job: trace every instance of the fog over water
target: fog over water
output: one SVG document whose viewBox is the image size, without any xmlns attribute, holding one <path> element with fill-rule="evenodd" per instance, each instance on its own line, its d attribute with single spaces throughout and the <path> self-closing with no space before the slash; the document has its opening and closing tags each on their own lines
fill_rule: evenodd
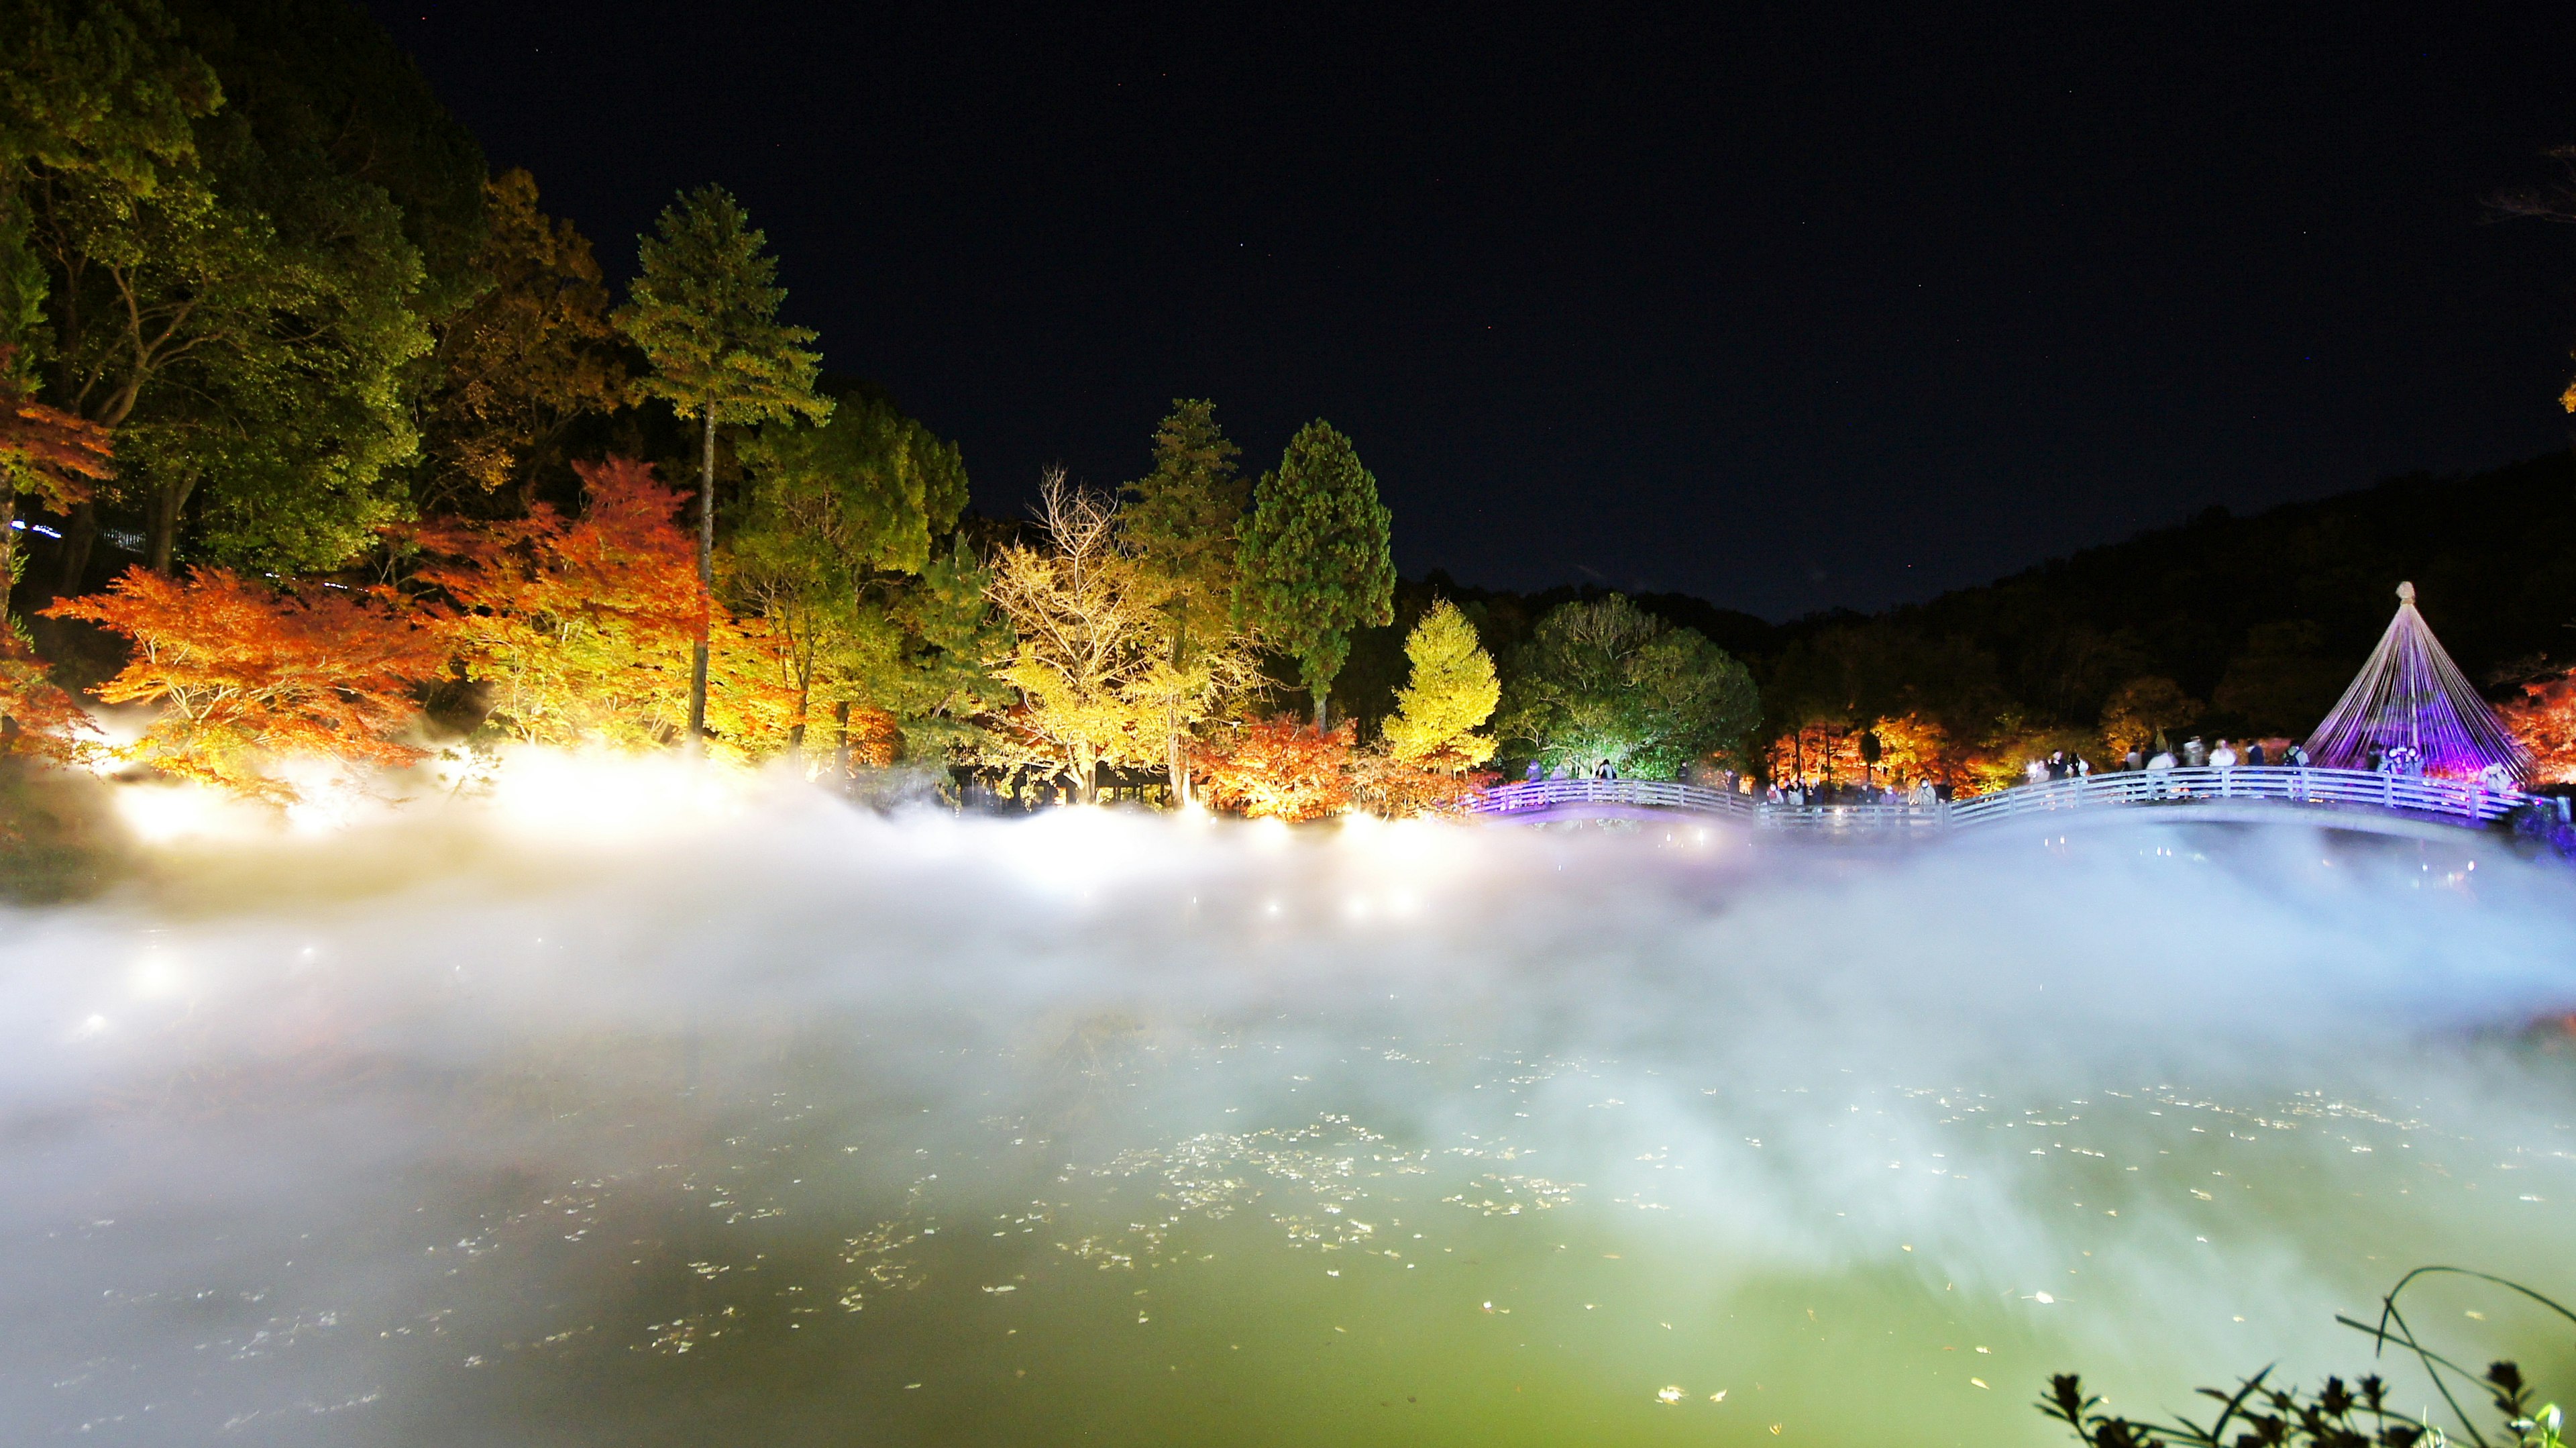
<svg viewBox="0 0 2576 1448">
<path fill-rule="evenodd" d="M 1 1440 L 133 1443 L 2058 1443 L 2028 1404 L 2048 1372 L 2081 1368 L 2129 1412 L 2187 1409 L 2189 1388 L 2278 1360 L 2292 1377 L 2365 1367 L 2367 1343 L 2335 1326 L 2417 1262 L 2453 1261 L 2576 1295 L 2576 1061 L 2526 1026 L 2576 1007 L 2576 876 L 2468 835 L 2435 843 L 2206 826 L 1997 836 L 1896 854 L 1796 847 L 1687 826 L 1565 832 L 1413 824 L 1284 829 L 1087 810 L 1014 821 L 876 815 L 791 789 L 676 805 L 668 777 L 609 775 L 489 806 L 426 806 L 309 835 L 221 834 L 154 845 L 139 881 L 98 902 L 0 914 Z M 2429 1327 L 2465 1360 L 2513 1352 L 2564 1396 L 2576 1352 L 2503 1303 L 2428 1295 Z"/>
</svg>

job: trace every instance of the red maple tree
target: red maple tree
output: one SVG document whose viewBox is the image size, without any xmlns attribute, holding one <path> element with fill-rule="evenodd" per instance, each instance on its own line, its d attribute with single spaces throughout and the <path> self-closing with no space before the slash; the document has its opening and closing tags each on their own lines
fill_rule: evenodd
<svg viewBox="0 0 2576 1448">
<path fill-rule="evenodd" d="M 1293 717 L 1251 721 L 1222 745 L 1201 748 L 1193 754 L 1194 771 L 1205 780 L 1208 800 L 1219 809 L 1235 810 L 1251 818 L 1278 818 L 1294 822 L 1324 817 L 1342 811 L 1350 802 L 1353 731 L 1350 723 L 1322 733 Z"/>
<path fill-rule="evenodd" d="M 417 717 L 415 688 L 447 667 L 449 650 L 434 617 L 383 590 L 324 585 L 301 590 L 272 587 L 221 568 L 195 569 L 184 582 L 136 567 L 114 581 L 106 593 L 60 601 L 46 615 L 88 621 L 128 637 L 135 647 L 127 665 L 97 690 L 105 703 L 157 703 L 161 712 L 132 751 L 137 761 L 171 774 L 282 802 L 294 799 L 293 788 L 266 775 L 263 765 L 279 755 L 312 753 L 348 763 L 400 767 L 420 760 L 424 751 L 399 737 Z"/>
</svg>

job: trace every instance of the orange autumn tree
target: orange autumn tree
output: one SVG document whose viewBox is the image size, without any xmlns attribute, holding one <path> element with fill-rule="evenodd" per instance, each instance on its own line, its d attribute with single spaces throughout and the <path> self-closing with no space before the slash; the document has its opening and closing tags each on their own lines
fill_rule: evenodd
<svg viewBox="0 0 2576 1448">
<path fill-rule="evenodd" d="M 401 767 L 418 761 L 425 752 L 400 737 L 417 718 L 416 688 L 445 669 L 449 652 L 440 631 L 386 590 L 323 586 L 293 590 L 268 587 L 221 568 L 196 568 L 184 582 L 136 567 L 117 579 L 104 594 L 64 600 L 46 611 L 48 616 L 87 621 L 127 637 L 134 647 L 129 663 L 97 691 L 104 702 L 157 704 L 160 713 L 128 752 L 138 763 L 282 804 L 296 797 L 292 787 L 265 775 L 266 762 L 285 755 L 320 755 L 347 765 Z"/>
<path fill-rule="evenodd" d="M 2532 755 L 2532 784 L 2576 782 L 2576 671 L 2523 685 L 2526 698 L 2500 706 L 2498 712 L 2512 734 Z"/>
<path fill-rule="evenodd" d="M 488 730 L 521 742 L 562 747 L 659 748 L 679 740 L 687 724 L 692 650 L 702 635 L 709 640 L 711 659 L 710 727 L 730 754 L 757 755 L 793 725 L 793 700 L 766 680 L 775 672 L 776 643 L 756 621 L 739 620 L 713 602 L 697 576 L 694 541 L 675 521 L 685 497 L 660 483 L 649 463 L 614 457 L 575 466 L 584 483 L 585 507 L 573 520 L 540 503 L 519 521 L 429 524 L 399 536 L 423 556 L 412 577 L 454 604 L 442 627 L 468 677 L 488 687 Z"/>
<path fill-rule="evenodd" d="M 88 498 L 95 484 L 113 477 L 111 441 L 106 428 L 32 399 L 17 379 L 15 347 L 0 347 L 0 605 L 19 576 L 23 560 L 16 548 L 17 495 L 29 492 L 58 512 Z M 55 685 L 14 616 L 0 620 L 0 754 L 67 762 L 82 751 L 81 733 L 95 732 L 95 723 L 68 692 Z"/>
<path fill-rule="evenodd" d="M 1203 747 L 1195 754 L 1196 773 L 1206 781 L 1206 795 L 1214 807 L 1237 811 L 1251 818 L 1278 818 L 1295 822 L 1339 813 L 1349 802 L 1353 731 L 1349 722 L 1322 733 L 1293 718 L 1250 721 L 1229 743 Z"/>
</svg>

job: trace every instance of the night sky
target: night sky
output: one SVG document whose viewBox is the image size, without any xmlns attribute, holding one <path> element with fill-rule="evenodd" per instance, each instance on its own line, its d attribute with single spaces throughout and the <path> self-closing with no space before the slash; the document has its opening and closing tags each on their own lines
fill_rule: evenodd
<svg viewBox="0 0 2576 1448">
<path fill-rule="evenodd" d="M 2222 503 L 2240 512 L 2413 470 L 2472 470 L 2568 445 L 2557 398 L 2576 336 L 2576 228 L 2483 222 L 2480 196 L 2552 175 L 2539 151 L 2576 140 L 2576 4 L 2137 7 L 1715 7 L 1322 5 L 1003 8 L 819 4 L 517 3 L 371 5 L 500 167 L 524 164 L 623 277 L 638 233 L 677 189 L 716 180 L 741 197 L 782 258 L 791 318 L 820 330 L 829 368 L 870 378 L 964 450 L 981 509 L 1018 512 L 1048 462 L 1099 485 L 1133 478 L 1169 398 L 1208 395 L 1256 468 L 1318 414 L 1352 435 L 1394 512 L 1399 566 L 1509 588 L 1579 582 L 1686 591 L 1772 617 L 1921 598 Z"/>
</svg>

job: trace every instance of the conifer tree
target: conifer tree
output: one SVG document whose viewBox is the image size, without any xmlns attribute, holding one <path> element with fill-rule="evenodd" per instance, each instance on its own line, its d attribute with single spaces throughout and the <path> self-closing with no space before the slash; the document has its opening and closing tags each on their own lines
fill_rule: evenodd
<svg viewBox="0 0 2576 1448">
<path fill-rule="evenodd" d="M 1264 643 L 1294 658 L 1312 698 L 1317 729 L 1327 726 L 1329 689 L 1348 657 L 1352 630 L 1391 623 L 1394 574 L 1389 542 L 1390 514 L 1379 499 L 1375 479 L 1361 463 L 1349 439 L 1319 418 L 1296 433 L 1276 470 L 1265 474 L 1255 490 L 1253 510 L 1239 531 L 1236 617 L 1257 632 Z"/>
<path fill-rule="evenodd" d="M 718 424 L 748 424 L 800 416 L 818 423 L 829 417 L 833 403 L 813 390 L 821 356 L 805 349 L 817 334 L 776 320 L 786 292 L 775 284 L 776 260 L 735 199 L 720 187 L 708 186 L 682 196 L 659 216 L 656 233 L 639 242 L 639 274 L 614 320 L 645 353 L 654 371 L 640 383 L 643 394 L 663 398 L 678 414 L 701 424 L 701 464 L 697 519 L 699 581 L 713 590 L 715 440 Z M 708 645 L 702 636 L 693 651 L 689 737 L 694 745 L 705 733 Z"/>
<path fill-rule="evenodd" d="M 1491 737 L 1474 732 L 1490 718 L 1501 698 L 1493 660 L 1481 644 L 1473 624 L 1447 599 L 1438 600 L 1408 635 L 1405 647 L 1410 664 L 1408 683 L 1397 694 L 1398 711 L 1384 722 L 1383 733 L 1390 752 L 1400 761 L 1457 769 L 1473 768 L 1491 759 L 1497 744 Z"/>
<path fill-rule="evenodd" d="M 1121 513 L 1123 538 L 1140 566 L 1163 590 L 1162 625 L 1168 659 L 1179 678 L 1199 678 L 1193 667 L 1200 653 L 1233 647 L 1230 613 L 1235 582 L 1236 532 L 1245 511 L 1249 490 L 1234 464 L 1239 452 L 1214 419 L 1212 401 L 1177 398 L 1155 433 L 1152 472 L 1127 487 L 1128 500 Z M 1183 735 L 1186 711 L 1177 703 L 1167 714 L 1167 761 L 1174 801 L 1187 798 L 1189 773 Z"/>
</svg>

